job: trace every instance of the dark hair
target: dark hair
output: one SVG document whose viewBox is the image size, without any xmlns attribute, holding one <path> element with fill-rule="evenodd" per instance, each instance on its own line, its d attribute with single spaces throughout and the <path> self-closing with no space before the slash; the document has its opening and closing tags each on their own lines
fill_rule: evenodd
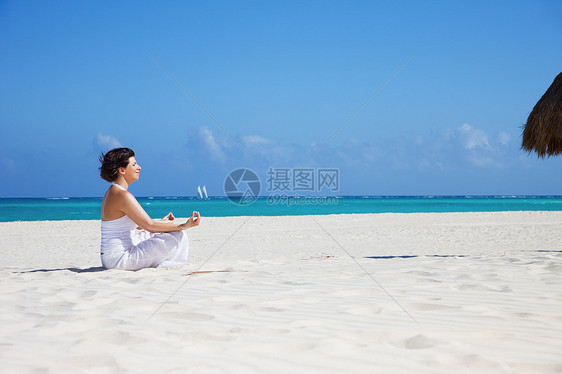
<svg viewBox="0 0 562 374">
<path fill-rule="evenodd" d="M 135 156 L 135 154 L 131 149 L 127 148 L 116 148 L 111 150 L 104 154 L 103 153 L 99 156 L 99 160 L 102 164 L 99 168 L 101 178 L 109 182 L 114 182 L 117 178 L 118 174 L 118 170 L 120 167 L 127 168 L 130 158 Z"/>
</svg>

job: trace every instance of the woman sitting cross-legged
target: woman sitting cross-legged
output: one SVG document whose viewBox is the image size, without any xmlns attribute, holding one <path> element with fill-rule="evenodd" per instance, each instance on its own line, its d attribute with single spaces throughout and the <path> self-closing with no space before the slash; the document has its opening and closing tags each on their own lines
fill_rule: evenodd
<svg viewBox="0 0 562 374">
<path fill-rule="evenodd" d="M 199 212 L 193 212 L 189 219 L 184 223 L 179 224 L 174 222 L 174 216 L 171 212 L 161 220 L 152 220 L 132 194 L 127 191 L 130 184 L 139 179 L 141 167 L 135 160 L 135 154 L 130 148 L 116 148 L 100 156 L 101 167 L 100 172 L 102 178 L 111 183 L 103 199 L 101 213 L 101 261 L 103 266 L 108 269 L 138 270 L 142 268 L 179 266 L 187 261 L 189 245 L 187 235 L 184 230 L 199 225 L 201 218 Z"/>
</svg>

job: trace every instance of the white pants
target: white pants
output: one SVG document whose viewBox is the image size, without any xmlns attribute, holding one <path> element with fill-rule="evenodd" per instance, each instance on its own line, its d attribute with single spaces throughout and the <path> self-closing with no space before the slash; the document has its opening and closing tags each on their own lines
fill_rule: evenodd
<svg viewBox="0 0 562 374">
<path fill-rule="evenodd" d="M 102 254 L 102 265 L 108 269 L 137 270 L 152 267 L 163 267 L 178 266 L 183 264 L 187 261 L 189 246 L 187 234 L 183 231 L 167 233 L 150 233 L 144 230 L 138 230 L 132 238 L 133 246 L 121 254 L 107 256 Z"/>
</svg>

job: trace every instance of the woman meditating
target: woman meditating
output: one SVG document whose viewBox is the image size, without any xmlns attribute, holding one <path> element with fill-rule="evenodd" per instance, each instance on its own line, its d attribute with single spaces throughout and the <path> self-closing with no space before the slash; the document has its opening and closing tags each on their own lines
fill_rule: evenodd
<svg viewBox="0 0 562 374">
<path fill-rule="evenodd" d="M 179 266 L 187 261 L 189 245 L 187 235 L 184 230 L 199 225 L 201 218 L 198 212 L 193 212 L 191 216 L 185 223 L 179 224 L 174 222 L 174 216 L 171 212 L 161 220 L 152 220 L 132 194 L 127 191 L 130 184 L 139 179 L 141 167 L 135 160 L 135 154 L 130 148 L 116 148 L 100 156 L 100 176 L 111 184 L 103 199 L 101 214 L 101 261 L 103 266 L 108 269 L 137 270 L 150 267 L 162 267 Z"/>
</svg>

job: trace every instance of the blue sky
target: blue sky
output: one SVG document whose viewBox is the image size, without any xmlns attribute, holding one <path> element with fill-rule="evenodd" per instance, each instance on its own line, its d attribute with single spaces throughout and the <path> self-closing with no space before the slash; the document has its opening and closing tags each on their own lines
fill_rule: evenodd
<svg viewBox="0 0 562 374">
<path fill-rule="evenodd" d="M 1 1 L 0 12 L 0 197 L 102 196 L 106 188 L 97 171 L 99 153 L 119 144 L 133 148 L 143 169 L 140 181 L 130 189 L 137 195 L 194 195 L 197 185 L 205 183 L 210 195 L 222 195 L 225 177 L 234 168 L 247 167 L 257 172 L 265 185 L 267 168 L 339 168 L 341 195 L 494 194 L 562 194 L 562 163 L 559 158 L 539 159 L 520 150 L 521 128 L 531 110 L 562 68 L 562 3 L 558 1 L 431 1 L 329 1 L 91 2 Z M 170 73 L 216 122 L 164 72 L 155 60 Z"/>
</svg>

